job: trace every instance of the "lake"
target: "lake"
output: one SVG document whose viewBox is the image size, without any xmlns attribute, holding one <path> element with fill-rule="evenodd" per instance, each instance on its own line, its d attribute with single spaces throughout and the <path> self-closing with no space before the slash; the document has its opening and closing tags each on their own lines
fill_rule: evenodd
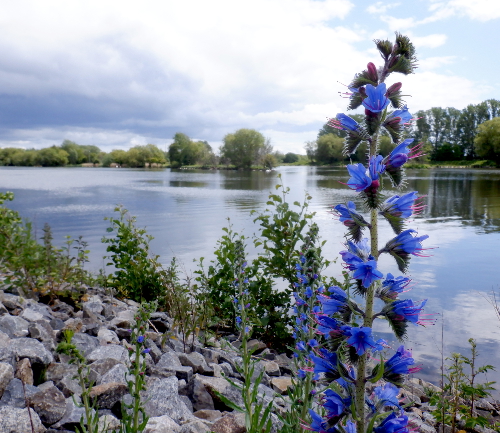
<svg viewBox="0 0 500 433">
<path fill-rule="evenodd" d="M 14 191 L 16 197 L 10 206 L 33 221 L 39 238 L 45 221 L 52 225 L 55 242 L 62 243 L 64 235 L 83 236 L 90 248 L 90 268 L 95 271 L 103 266 L 104 246 L 100 241 L 110 224 L 103 217 L 112 216 L 115 205 L 122 204 L 136 217 L 138 226 L 145 227 L 155 238 L 151 245 L 153 251 L 166 265 L 175 255 L 186 273 L 191 273 L 196 267 L 195 259 L 210 259 L 229 217 L 235 231 L 240 231 L 247 237 L 250 257 L 256 255 L 250 241 L 257 230 L 249 211 L 264 211 L 269 191 L 274 192 L 278 173 L 282 174 L 282 183 L 290 189 L 288 202 L 303 201 L 306 190 L 312 197 L 310 208 L 316 212 L 315 220 L 319 224 L 321 237 L 327 241 L 323 254 L 332 261 L 343 248 L 344 227 L 330 213 L 331 206 L 351 200 L 356 201 L 356 194 L 340 182 L 346 182 L 348 177 L 345 168 L 281 167 L 272 172 L 116 169 L 104 168 L 36 168 L 0 167 L 0 190 Z M 480 353 L 479 364 L 490 363 L 500 368 L 500 323 L 488 299 L 493 291 L 500 292 L 500 170 L 434 169 L 429 170 L 408 170 L 408 191 L 415 190 L 424 195 L 427 208 L 407 226 L 429 236 L 424 245 L 431 257 L 413 257 L 409 266 L 414 288 L 409 294 L 414 300 L 429 299 L 425 313 L 436 319 L 435 326 L 411 328 L 408 345 L 422 369 L 418 376 L 438 382 L 442 344 L 446 356 L 455 351 L 469 355 L 467 339 L 476 338 Z M 383 272 L 399 275 L 393 259 L 383 254 L 378 267 Z M 387 224 L 381 223 L 380 246 L 394 236 Z M 327 275 L 339 276 L 342 268 L 339 260 L 326 271 Z M 377 324 L 377 329 L 387 338 L 385 323 Z M 488 379 L 500 381 L 499 374 L 494 372 Z M 441 337 L 443 325 L 444 342 Z"/>
</svg>

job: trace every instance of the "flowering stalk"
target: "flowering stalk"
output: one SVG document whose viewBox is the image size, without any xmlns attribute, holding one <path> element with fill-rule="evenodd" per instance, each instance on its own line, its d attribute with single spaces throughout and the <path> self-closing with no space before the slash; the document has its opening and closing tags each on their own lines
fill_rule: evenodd
<svg viewBox="0 0 500 433">
<path fill-rule="evenodd" d="M 351 290 L 365 302 L 362 306 L 339 288 L 331 288 L 331 295 L 318 298 L 323 308 L 317 313 L 318 329 L 327 339 L 326 347 L 310 355 L 316 375 L 320 373 L 329 386 L 321 395 L 324 416 L 310 410 L 312 422 L 307 429 L 323 433 L 342 431 L 362 433 L 408 433 L 408 420 L 397 398 L 398 393 L 406 375 L 414 371 L 412 354 L 401 345 L 393 357 L 384 362 L 382 355 L 372 356 L 388 345 L 382 340 L 375 341 L 372 335 L 372 327 L 375 317 L 387 320 L 397 338 L 404 339 L 409 324 L 423 324 L 418 318 L 426 302 L 415 303 L 410 299 L 397 299 L 411 281 L 406 277 L 385 276 L 377 268 L 380 254 L 386 253 L 394 257 L 401 272 L 406 272 L 412 255 L 423 256 L 421 243 L 428 236 L 415 236 L 415 230 L 404 230 L 405 220 L 422 209 L 416 192 L 384 199 L 382 177 L 387 176 L 395 187 L 401 187 L 404 177 L 404 164 L 411 158 L 419 155 L 419 147 L 409 148 L 412 138 L 400 142 L 405 126 L 411 124 L 411 115 L 401 99 L 401 82 L 387 88 L 384 81 L 393 72 L 408 74 L 414 71 L 416 60 L 413 46 L 407 37 L 396 33 L 396 41 L 374 41 L 385 63 L 378 70 L 373 63 L 369 63 L 366 70 L 355 76 L 349 87 L 351 93 L 350 110 L 361 106 L 365 107 L 365 121 L 361 125 L 341 112 L 329 124 L 347 132 L 344 154 L 352 154 L 363 142 L 367 147 L 368 165 L 360 163 L 347 165 L 350 177 L 346 184 L 358 193 L 370 215 L 369 224 L 361 215 L 353 202 L 336 206 L 335 210 L 341 221 L 348 228 L 346 250 L 340 252 L 351 279 Z M 378 215 L 385 217 L 396 234 L 381 250 L 378 245 Z M 378 154 L 378 139 L 383 128 L 395 144 L 394 150 L 384 158 Z M 368 382 L 378 384 L 371 393 L 367 394 Z M 377 298 L 382 302 L 381 310 L 375 312 Z M 393 406 L 393 411 L 387 417 L 386 406 Z M 370 230 L 369 238 L 363 238 L 363 230 Z M 380 357 L 380 363 L 372 361 Z"/>
<path fill-rule="evenodd" d="M 148 321 L 152 312 L 156 311 L 157 305 L 155 302 L 141 304 L 136 315 L 134 328 L 130 329 L 133 346 L 128 348 L 131 356 L 128 374 L 126 376 L 126 380 L 132 400 L 131 404 L 123 403 L 121 426 L 120 433 L 140 433 L 145 429 L 148 419 L 140 395 L 141 391 L 146 389 L 145 382 L 145 377 L 146 365 L 145 358 L 150 349 L 145 347 L 145 343 L 146 339 L 145 334 L 148 328 Z"/>
</svg>

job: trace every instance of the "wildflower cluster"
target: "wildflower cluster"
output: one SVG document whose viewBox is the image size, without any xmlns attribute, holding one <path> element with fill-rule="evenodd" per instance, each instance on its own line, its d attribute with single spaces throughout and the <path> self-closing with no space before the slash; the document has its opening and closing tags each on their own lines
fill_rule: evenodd
<svg viewBox="0 0 500 433">
<path fill-rule="evenodd" d="M 411 125 L 412 116 L 402 99 L 401 82 L 386 87 L 385 80 L 393 72 L 412 74 L 416 63 L 414 47 L 407 37 L 396 33 L 396 41 L 375 41 L 384 62 L 380 69 L 370 62 L 365 70 L 355 76 L 349 87 L 350 109 L 364 106 L 365 120 L 362 125 L 342 112 L 329 122 L 330 126 L 344 130 L 347 134 L 344 151 L 348 155 L 354 153 L 359 145 L 367 145 L 367 163 L 348 164 L 347 169 L 350 176 L 346 185 L 359 194 L 364 209 L 358 209 L 353 201 L 335 206 L 334 213 L 347 228 L 345 248 L 340 254 L 349 279 L 346 287 L 333 286 L 326 289 L 314 286 L 314 277 L 307 273 L 307 257 L 297 267 L 298 285 L 305 286 L 300 295 L 295 293 L 296 326 L 294 330 L 296 355 L 299 361 L 298 378 L 307 378 L 310 373 L 319 397 L 319 404 L 309 406 L 309 421 L 302 417 L 303 429 L 322 433 L 345 432 L 405 433 L 410 431 L 408 419 L 397 397 L 407 375 L 418 369 L 410 352 L 402 344 L 389 359 L 384 360 L 383 354 L 390 346 L 382 339 L 377 340 L 372 331 L 374 319 L 385 319 L 398 339 L 404 339 L 409 324 L 423 325 L 421 314 L 426 302 L 400 298 L 410 287 L 411 279 L 403 275 L 383 274 L 378 268 L 379 256 L 384 253 L 393 256 L 401 273 L 406 273 L 412 256 L 424 256 L 423 242 L 428 236 L 419 236 L 415 230 L 406 228 L 407 219 L 424 209 L 417 192 L 388 196 L 384 193 L 383 180 L 387 177 L 395 188 L 402 188 L 405 176 L 404 166 L 407 161 L 421 155 L 421 145 L 413 145 L 413 138 L 404 139 L 405 127 Z M 378 241 L 378 218 L 383 216 L 396 235 L 379 250 Z M 390 136 L 395 146 L 393 151 L 385 157 L 378 154 L 378 138 L 384 131 Z M 377 298 L 380 305 L 379 312 L 375 310 Z M 362 211 L 367 211 L 370 216 L 365 218 Z"/>
</svg>

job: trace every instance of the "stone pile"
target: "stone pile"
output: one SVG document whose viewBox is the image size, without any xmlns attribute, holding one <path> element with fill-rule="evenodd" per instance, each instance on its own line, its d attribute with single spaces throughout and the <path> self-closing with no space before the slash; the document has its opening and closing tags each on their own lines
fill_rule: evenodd
<svg viewBox="0 0 500 433">
<path fill-rule="evenodd" d="M 101 428 L 109 432 L 118 429 L 122 403 L 130 401 L 126 380 L 130 332 L 138 304 L 132 301 L 120 301 L 97 290 L 89 292 L 80 310 L 56 299 L 50 306 L 9 293 L 0 292 L 0 433 L 49 433 L 74 432 L 85 410 L 80 405 L 81 387 L 75 378 L 76 369 L 65 355 L 56 353 L 55 349 L 65 329 L 72 329 L 74 333 L 73 342 L 87 359 L 93 386 L 91 397 L 97 404 Z M 172 321 L 165 312 L 157 312 L 152 314 L 144 345 L 151 350 L 146 354 L 147 370 L 147 390 L 142 393 L 146 412 L 149 418 L 145 433 L 245 433 L 244 414 L 231 411 L 218 394 L 243 407 L 241 393 L 227 381 L 224 375 L 236 382 L 241 378 L 236 367 L 241 361 L 238 352 L 213 340 L 206 348 L 196 339 L 185 346 L 172 327 Z M 291 382 L 291 360 L 285 355 L 276 353 L 254 339 L 250 344 L 257 348 L 259 359 L 254 376 L 263 371 L 263 379 L 259 389 L 261 398 L 265 403 L 274 401 L 273 432 L 279 431 L 280 423 L 277 414 L 284 413 L 289 405 L 286 394 Z M 436 433 L 435 421 L 431 416 L 425 389 L 434 386 L 413 378 L 402 396 L 415 403 L 408 413 L 419 432 Z M 491 417 L 497 416 L 499 407 L 485 401 L 477 407 Z"/>
</svg>

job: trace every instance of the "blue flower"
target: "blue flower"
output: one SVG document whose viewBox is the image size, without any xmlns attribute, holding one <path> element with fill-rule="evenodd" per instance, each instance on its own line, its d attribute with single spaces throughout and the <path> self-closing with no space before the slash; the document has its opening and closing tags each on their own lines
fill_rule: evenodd
<svg viewBox="0 0 500 433">
<path fill-rule="evenodd" d="M 368 244 L 368 238 L 364 238 L 358 242 L 348 241 L 346 244 L 348 251 L 355 255 L 364 261 L 369 260 L 367 259 L 372 259 L 370 246 Z"/>
<path fill-rule="evenodd" d="M 305 351 L 306 349 L 305 343 L 302 341 L 298 341 L 296 345 L 296 349 L 300 351 Z"/>
<path fill-rule="evenodd" d="M 304 370 L 300 369 L 299 369 L 297 373 L 297 375 L 300 379 L 304 379 L 306 376 L 306 372 Z"/>
<path fill-rule="evenodd" d="M 397 300 L 392 303 L 392 309 L 393 313 L 400 317 L 404 320 L 408 321 L 417 325 L 419 321 L 419 315 L 423 309 L 427 301 L 428 300 L 423 300 L 420 305 L 414 305 L 413 300 L 409 299 L 404 300 Z"/>
<path fill-rule="evenodd" d="M 143 343 L 145 338 L 143 337 L 145 336 L 138 336 L 136 342 L 137 340 L 137 343 L 141 344 Z"/>
<path fill-rule="evenodd" d="M 384 161 L 386 165 L 391 166 L 397 168 L 401 166 L 408 161 L 409 157 L 410 150 L 408 146 L 413 143 L 414 139 L 410 138 L 405 140 L 393 149 L 393 151 L 386 157 Z"/>
<path fill-rule="evenodd" d="M 347 300 L 347 295 L 345 291 L 338 286 L 332 286 L 328 288 L 328 291 L 333 299 L 335 299 L 339 301 L 346 302 Z"/>
<path fill-rule="evenodd" d="M 318 345 L 318 343 L 316 339 L 310 339 L 308 343 L 311 347 L 317 347 Z"/>
<path fill-rule="evenodd" d="M 384 376 L 397 375 L 406 375 L 411 373 L 415 371 L 415 368 L 408 367 L 415 364 L 415 362 L 410 351 L 404 349 L 404 345 L 401 345 L 393 356 L 385 362 L 384 367 Z"/>
<path fill-rule="evenodd" d="M 346 433 L 356 433 L 356 424 L 350 420 L 348 420 L 345 426 L 345 429 Z"/>
<path fill-rule="evenodd" d="M 368 288 L 375 281 L 383 278 L 383 274 L 378 270 L 376 268 L 378 263 L 374 260 L 370 260 L 370 261 L 359 263 L 355 265 L 355 270 L 353 274 L 353 278 L 361 280 L 363 287 Z"/>
<path fill-rule="evenodd" d="M 407 229 L 394 238 L 393 240 L 389 241 L 384 250 L 391 253 L 393 252 L 396 254 L 402 253 L 411 254 L 417 256 L 423 256 L 419 252 L 423 250 L 421 242 L 429 237 L 428 235 L 424 235 L 419 237 L 413 235 L 413 233 L 418 233 L 412 229 Z"/>
<path fill-rule="evenodd" d="M 338 129 L 355 132 L 359 129 L 359 124 L 355 120 L 348 116 L 342 113 L 338 113 L 336 116 L 336 119 L 332 119 L 327 123 L 331 126 Z"/>
<path fill-rule="evenodd" d="M 296 304 L 296 305 L 303 306 L 303 305 L 307 305 L 306 301 L 305 301 L 301 298 L 299 296 L 297 292 L 293 292 L 294 298 L 295 296 Z"/>
<path fill-rule="evenodd" d="M 375 387 L 374 393 L 378 400 L 377 405 L 378 407 L 389 406 L 394 406 L 400 408 L 399 401 L 396 396 L 399 394 L 399 388 L 394 385 L 390 383 L 386 383 L 382 386 Z"/>
<path fill-rule="evenodd" d="M 308 286 L 305 291 L 305 294 L 306 298 L 310 298 L 313 294 L 313 292 L 310 286 Z"/>
<path fill-rule="evenodd" d="M 325 392 L 324 403 L 323 401 L 323 406 L 327 411 L 327 418 L 337 417 L 343 414 L 346 410 L 346 406 L 350 406 L 350 398 L 344 399 L 341 396 L 330 389 L 327 389 Z"/>
<path fill-rule="evenodd" d="M 326 316 L 322 315 L 317 317 L 316 321 L 318 325 L 317 327 L 317 331 L 329 338 L 331 332 L 337 333 L 340 329 L 340 323 L 336 319 Z"/>
<path fill-rule="evenodd" d="M 390 100 L 386 95 L 386 83 L 382 83 L 375 87 L 369 84 L 365 86 L 367 97 L 362 101 L 362 105 L 367 109 L 373 113 L 377 113 L 382 111 L 390 104 Z"/>
<path fill-rule="evenodd" d="M 236 322 L 237 324 L 241 324 L 242 320 L 240 316 L 237 316 L 236 318 Z"/>
<path fill-rule="evenodd" d="M 382 284 L 382 289 L 390 296 L 396 297 L 398 293 L 402 293 L 404 289 L 408 286 L 411 281 L 411 279 L 407 277 L 400 276 L 396 278 L 390 273 L 388 273 L 386 278 Z"/>
<path fill-rule="evenodd" d="M 329 315 L 335 314 L 339 311 L 345 306 L 345 302 L 334 299 L 323 295 L 319 295 L 317 299 L 322 305 L 324 314 Z"/>
<path fill-rule="evenodd" d="M 324 373 L 329 376 L 336 378 L 340 377 L 337 367 L 338 359 L 336 352 L 330 352 L 325 349 L 320 349 L 321 358 L 313 354 L 310 355 L 311 360 L 314 364 L 314 374 Z"/>
<path fill-rule="evenodd" d="M 382 163 L 383 159 L 384 158 L 380 155 L 375 156 L 371 156 L 369 160 L 369 171 L 372 181 L 378 180 L 379 176 L 379 174 L 383 173 L 385 170 L 385 164 Z"/>
<path fill-rule="evenodd" d="M 347 169 L 351 177 L 350 178 L 347 183 L 348 186 L 358 192 L 362 191 L 369 187 L 372 183 L 372 179 L 368 176 L 366 167 L 363 164 L 360 163 L 356 164 L 351 164 L 347 165 Z"/>
<path fill-rule="evenodd" d="M 383 209 L 389 213 L 394 216 L 405 218 L 409 218 L 412 214 L 414 210 L 419 210 L 423 208 L 421 206 L 416 209 L 414 203 L 418 198 L 418 193 L 414 191 L 403 195 L 404 196 L 395 195 L 384 202 Z"/>
<path fill-rule="evenodd" d="M 306 260 L 305 256 L 303 255 L 301 255 L 300 258 L 301 263 L 304 264 Z"/>
<path fill-rule="evenodd" d="M 301 271 L 302 270 L 302 266 L 301 268 L 300 264 L 295 264 L 295 268 L 297 271 Z"/>
<path fill-rule="evenodd" d="M 334 433 L 337 431 L 336 427 L 332 427 L 327 429 L 327 424 L 320 415 L 315 412 L 314 410 L 310 409 L 309 408 L 309 413 L 311 417 L 312 421 L 310 425 L 311 426 L 303 426 L 305 429 L 316 432 L 321 433 Z"/>
<path fill-rule="evenodd" d="M 408 417 L 403 414 L 401 416 L 397 416 L 393 411 L 389 416 L 385 418 L 379 426 L 374 429 L 374 433 L 408 433 L 409 431 L 407 428 L 408 421 Z"/>
<path fill-rule="evenodd" d="M 149 353 L 151 349 L 149 348 L 147 348 L 141 351 L 143 352 L 141 353 L 145 354 Z"/>
<path fill-rule="evenodd" d="M 372 329 L 368 327 L 352 327 L 350 331 L 351 336 L 347 340 L 348 344 L 355 348 L 357 355 L 363 355 L 368 348 L 376 347 L 376 343 L 373 339 L 371 335 Z"/>
<path fill-rule="evenodd" d="M 399 117 L 400 119 L 399 123 L 404 125 L 405 124 L 409 123 L 412 118 L 412 116 L 409 112 L 407 106 L 405 105 L 403 109 L 399 109 L 392 112 L 388 117 L 387 115 L 386 121 L 394 118 Z"/>
<path fill-rule="evenodd" d="M 339 217 L 339 221 L 342 222 L 351 221 L 354 219 L 353 215 L 359 215 L 359 214 L 356 210 L 356 206 L 352 201 L 348 201 L 347 206 L 342 204 L 340 204 L 334 207 L 334 208 L 337 213 Z"/>
</svg>

